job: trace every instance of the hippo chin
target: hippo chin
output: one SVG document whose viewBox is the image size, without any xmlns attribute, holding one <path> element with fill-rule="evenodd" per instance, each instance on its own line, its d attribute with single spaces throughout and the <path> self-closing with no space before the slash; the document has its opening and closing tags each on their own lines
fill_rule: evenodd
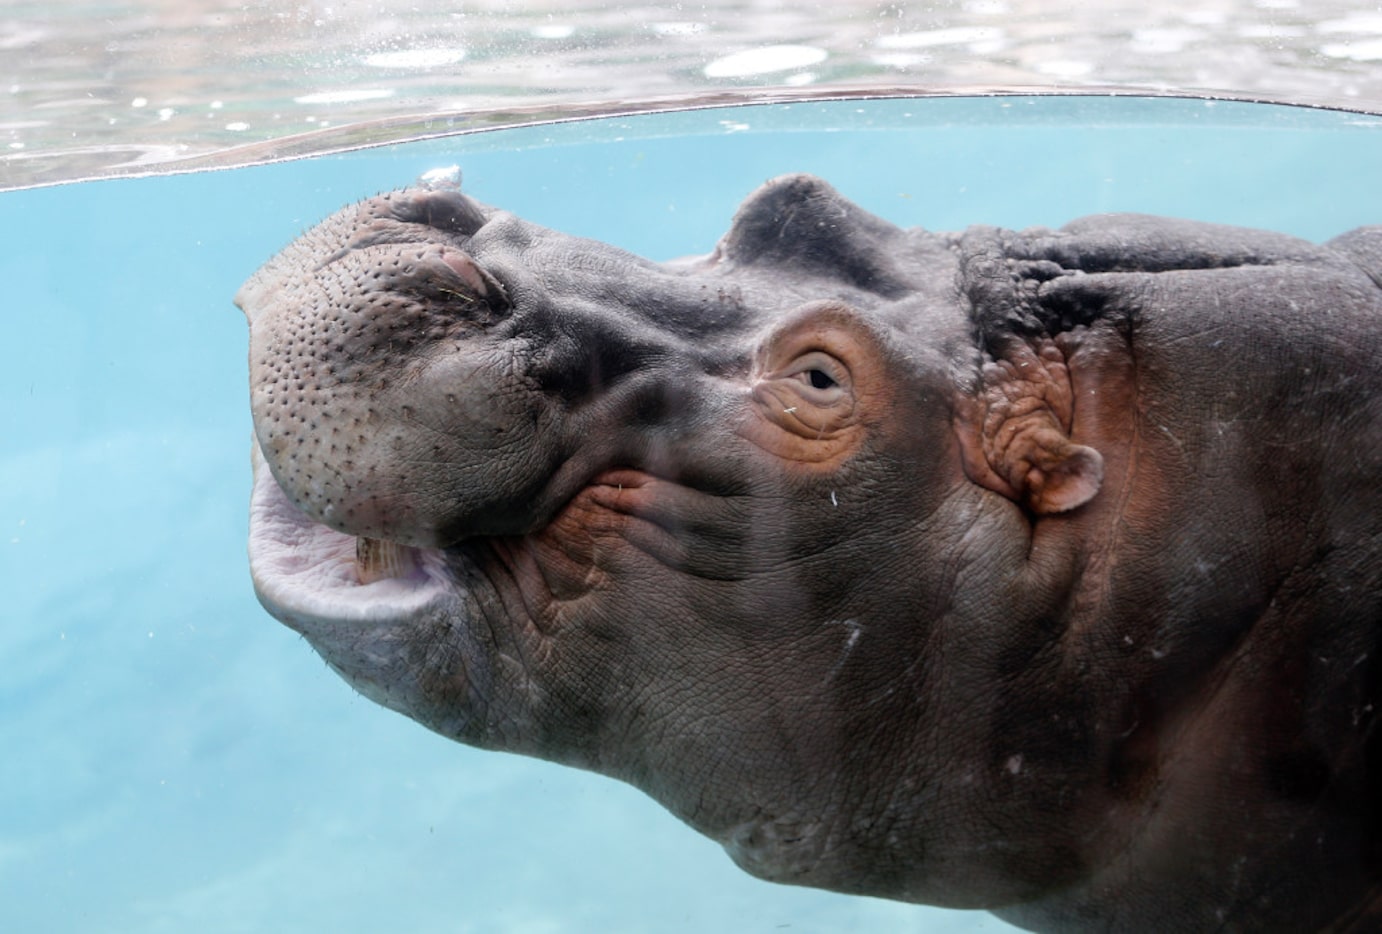
<svg viewBox="0 0 1382 934">
<path fill-rule="evenodd" d="M 1320 246 L 1273 233 L 1142 216 L 1094 216 L 1055 230 L 905 231 L 863 211 L 816 178 L 774 180 L 749 198 L 711 255 L 665 265 L 536 226 L 446 188 L 395 191 L 341 211 L 288 247 L 243 286 L 257 450 L 249 553 L 259 598 L 360 692 L 450 738 L 599 771 L 637 785 L 764 879 L 947 906 L 985 908 L 1032 930 L 1372 929 L 1382 922 L 1382 743 L 1378 729 L 1382 571 L 1382 228 L 1361 228 Z"/>
</svg>

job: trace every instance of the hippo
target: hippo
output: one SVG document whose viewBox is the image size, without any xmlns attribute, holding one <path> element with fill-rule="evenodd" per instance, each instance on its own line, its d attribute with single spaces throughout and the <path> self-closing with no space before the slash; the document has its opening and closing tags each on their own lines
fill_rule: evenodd
<svg viewBox="0 0 1382 934">
<path fill-rule="evenodd" d="M 992 913 L 1037 931 L 1371 930 L 1382 924 L 1382 653 L 1382 227 L 1363 227 L 1318 245 L 1278 233 L 1142 215 L 1095 215 L 1056 229 L 907 230 L 869 213 L 814 176 L 778 177 L 748 196 L 710 254 L 663 264 L 535 225 L 443 184 L 402 189 L 346 208 L 303 235 L 251 277 L 235 298 L 247 316 L 255 463 L 249 550 L 258 599 L 360 693 L 453 740 L 593 770 L 640 788 L 758 877 L 779 882 Z"/>
</svg>

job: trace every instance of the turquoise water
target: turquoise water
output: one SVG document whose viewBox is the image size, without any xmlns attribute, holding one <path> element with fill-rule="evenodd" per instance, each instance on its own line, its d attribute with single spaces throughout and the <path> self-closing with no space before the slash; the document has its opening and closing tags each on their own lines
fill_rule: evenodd
<svg viewBox="0 0 1382 934">
<path fill-rule="evenodd" d="M 791 171 L 817 172 L 863 206 L 900 224 L 952 230 L 973 223 L 1054 226 L 1091 211 L 1136 210 L 1271 228 L 1318 240 L 1382 218 L 1382 119 L 1347 113 L 1189 100 L 978 98 L 751 107 L 530 128 L 217 173 L 89 183 L 0 194 L 5 365 L 0 369 L 0 751 L 0 931 L 945 931 L 1005 929 L 987 914 L 948 912 L 758 883 L 636 791 L 598 776 L 452 744 L 355 695 L 294 635 L 270 619 L 254 602 L 245 562 L 250 430 L 245 379 L 246 327 L 230 299 L 242 279 L 299 232 L 341 205 L 455 162 L 471 194 L 536 221 L 662 259 L 710 250 L 742 198 L 766 178 Z"/>
</svg>

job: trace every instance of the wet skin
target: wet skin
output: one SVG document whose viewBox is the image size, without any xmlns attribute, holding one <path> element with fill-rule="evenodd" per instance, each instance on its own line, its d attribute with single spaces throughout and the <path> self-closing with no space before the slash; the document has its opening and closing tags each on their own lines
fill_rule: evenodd
<svg viewBox="0 0 1382 934">
<path fill-rule="evenodd" d="M 1370 929 L 1379 878 L 1378 632 L 1382 614 L 1382 228 L 1361 228 L 1321 246 L 1267 232 L 1134 215 L 1088 217 L 1056 231 L 974 227 L 955 235 L 900 229 L 860 209 L 819 180 L 794 175 L 754 192 L 710 256 L 664 265 L 533 225 L 446 188 L 405 190 L 350 206 L 299 239 L 250 279 L 236 298 L 249 317 L 251 396 L 257 439 L 250 554 L 259 598 L 361 692 L 451 738 L 600 771 L 639 786 L 762 878 L 920 902 L 983 909 L 1037 930 Z"/>
</svg>

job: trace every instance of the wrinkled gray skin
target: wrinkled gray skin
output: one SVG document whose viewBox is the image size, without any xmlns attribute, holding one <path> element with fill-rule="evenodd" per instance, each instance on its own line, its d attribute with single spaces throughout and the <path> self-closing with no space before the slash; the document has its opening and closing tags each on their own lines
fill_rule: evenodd
<svg viewBox="0 0 1382 934">
<path fill-rule="evenodd" d="M 453 739 L 597 770 L 639 786 L 764 879 L 990 911 L 1040 930 L 1370 929 L 1376 923 L 1382 831 L 1377 720 L 1382 592 L 1382 227 L 1357 230 L 1320 247 L 1278 234 L 1142 216 L 1089 217 L 1057 231 L 972 228 L 957 236 L 897 228 L 865 212 L 816 179 L 789 176 L 754 193 L 710 256 L 666 266 L 542 228 L 448 190 L 407 189 L 337 213 L 265 266 L 237 296 L 251 322 L 250 387 L 259 450 L 250 547 L 257 590 L 269 611 L 301 633 L 357 690 Z"/>
</svg>

